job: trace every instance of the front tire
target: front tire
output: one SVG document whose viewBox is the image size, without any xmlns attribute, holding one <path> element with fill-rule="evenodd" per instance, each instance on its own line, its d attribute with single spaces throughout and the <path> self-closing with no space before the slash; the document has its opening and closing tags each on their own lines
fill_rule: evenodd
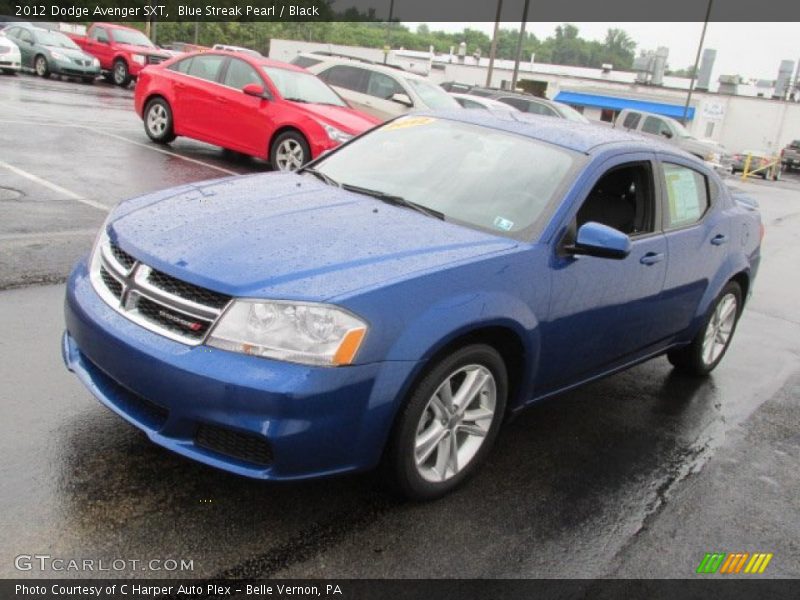
<svg viewBox="0 0 800 600">
<path fill-rule="evenodd" d="M 128 65 L 123 59 L 117 59 L 113 65 L 112 76 L 114 84 L 115 84 L 121 87 L 127 87 L 131 81 Z"/>
<path fill-rule="evenodd" d="M 270 162 L 272 169 L 287 172 L 292 172 L 297 170 L 310 160 L 311 156 L 310 150 L 307 142 L 303 135 L 296 131 L 287 131 L 278 136 L 274 141 L 270 150 Z"/>
<path fill-rule="evenodd" d="M 146 107 L 143 114 L 143 119 L 145 131 L 149 138 L 153 141 L 160 144 L 167 144 L 173 141 L 176 137 L 173 126 L 173 119 L 171 109 L 168 103 L 163 98 L 155 98 L 147 103 Z"/>
<path fill-rule="evenodd" d="M 394 484 L 406 497 L 417 500 L 429 500 L 440 497 L 452 491 L 474 474 L 492 447 L 502 422 L 508 393 L 508 377 L 504 361 L 494 348 L 482 343 L 461 348 L 437 362 L 411 391 L 408 401 L 399 414 L 387 450 L 385 466 Z"/>
<path fill-rule="evenodd" d="M 704 376 L 710 373 L 721 361 L 727 351 L 734 334 L 742 308 L 742 293 L 740 285 L 733 281 L 729 281 L 715 301 L 709 315 L 705 319 L 703 326 L 689 345 L 669 352 L 667 356 L 669 360 L 677 369 L 696 376 Z"/>
<path fill-rule="evenodd" d="M 34 61 L 34 67 L 36 74 L 40 77 L 45 78 L 49 78 L 50 74 L 50 70 L 47 61 L 46 57 L 42 55 L 37 55 Z"/>
</svg>

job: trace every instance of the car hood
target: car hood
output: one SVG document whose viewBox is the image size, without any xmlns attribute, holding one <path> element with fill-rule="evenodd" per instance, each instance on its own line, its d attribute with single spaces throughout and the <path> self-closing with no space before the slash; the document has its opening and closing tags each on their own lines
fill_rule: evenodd
<svg viewBox="0 0 800 600">
<path fill-rule="evenodd" d="M 94 57 L 78 49 L 69 48 L 65 48 L 60 46 L 52 46 L 48 45 L 43 47 L 50 51 L 54 51 L 61 54 L 65 55 L 69 58 L 85 60 L 93 60 Z"/>
<path fill-rule="evenodd" d="M 118 206 L 110 221 L 109 234 L 125 251 L 153 267 L 188 282 L 238 297 L 288 298 L 321 301 L 366 288 L 383 285 L 438 268 L 516 247 L 515 241 L 446 222 L 321 183 L 310 175 L 268 174 L 219 180 L 134 199 Z"/>
<path fill-rule="evenodd" d="M 302 103 L 294 102 L 292 104 L 304 112 L 337 128 L 352 134 L 359 134 L 369 129 L 382 122 L 381 120 L 349 108 L 323 104 Z"/>
<path fill-rule="evenodd" d="M 165 51 L 161 49 L 120 43 L 114 45 L 118 48 L 134 54 L 151 55 L 159 56 L 167 58 L 171 56 Z"/>
</svg>

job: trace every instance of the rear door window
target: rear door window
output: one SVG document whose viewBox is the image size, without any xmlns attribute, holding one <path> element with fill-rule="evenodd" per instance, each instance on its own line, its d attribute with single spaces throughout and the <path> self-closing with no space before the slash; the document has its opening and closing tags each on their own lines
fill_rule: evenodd
<svg viewBox="0 0 800 600">
<path fill-rule="evenodd" d="M 708 181 L 704 175 L 690 168 L 670 163 L 663 163 L 664 180 L 666 185 L 667 208 L 665 218 L 665 229 L 673 229 L 688 226 L 700 221 L 707 211 L 710 205 Z"/>
<path fill-rule="evenodd" d="M 202 55 L 194 57 L 188 69 L 187 74 L 194 77 L 209 81 L 217 81 L 222 64 L 227 58 L 226 56 L 216 55 Z"/>
<path fill-rule="evenodd" d="M 339 87 L 361 93 L 367 93 L 367 80 L 368 72 L 360 68 L 344 65 L 335 65 L 321 72 L 319 76 L 330 85 Z"/>
<path fill-rule="evenodd" d="M 639 113 L 632 112 L 627 114 L 623 122 L 623 127 L 627 129 L 636 129 L 640 121 L 641 117 Z"/>
<path fill-rule="evenodd" d="M 91 31 L 89 37 L 91 39 L 93 39 L 99 42 L 103 42 L 108 43 L 109 38 L 107 33 L 105 29 L 101 27 L 94 27 Z"/>
</svg>

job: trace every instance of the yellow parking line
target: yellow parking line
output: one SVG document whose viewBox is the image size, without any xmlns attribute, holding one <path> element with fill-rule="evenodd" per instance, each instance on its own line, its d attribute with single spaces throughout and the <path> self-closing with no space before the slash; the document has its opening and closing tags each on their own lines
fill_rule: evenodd
<svg viewBox="0 0 800 600">
<path fill-rule="evenodd" d="M 78 202 L 91 207 L 105 212 L 109 211 L 110 207 L 98 202 L 93 201 L 78 194 L 26 171 L 20 169 L 0 160 L 0 167 L 4 168 L 18 175 Z"/>
</svg>

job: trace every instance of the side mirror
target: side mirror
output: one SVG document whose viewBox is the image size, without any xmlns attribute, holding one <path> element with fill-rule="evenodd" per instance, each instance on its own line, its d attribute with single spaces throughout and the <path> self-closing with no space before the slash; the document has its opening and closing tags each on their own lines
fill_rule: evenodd
<svg viewBox="0 0 800 600">
<path fill-rule="evenodd" d="M 674 136 L 673 135 L 670 131 L 666 130 L 663 130 L 659 133 L 661 133 L 661 135 L 668 139 L 670 139 Z"/>
<path fill-rule="evenodd" d="M 242 89 L 242 92 L 246 95 L 257 97 L 262 99 L 266 99 L 264 87 L 254 83 L 245 85 Z"/>
<path fill-rule="evenodd" d="M 413 103 L 408 95 L 404 93 L 394 93 L 389 99 L 394 102 L 410 107 L 413 107 Z"/>
<path fill-rule="evenodd" d="M 575 244 L 565 248 L 569 254 L 594 256 L 602 258 L 623 259 L 629 255 L 631 248 L 631 240 L 627 235 L 614 228 L 595 222 L 587 222 L 578 229 Z"/>
<path fill-rule="evenodd" d="M 107 45 L 109 45 L 109 40 L 105 38 L 98 38 L 97 41 L 97 43 Z"/>
</svg>

